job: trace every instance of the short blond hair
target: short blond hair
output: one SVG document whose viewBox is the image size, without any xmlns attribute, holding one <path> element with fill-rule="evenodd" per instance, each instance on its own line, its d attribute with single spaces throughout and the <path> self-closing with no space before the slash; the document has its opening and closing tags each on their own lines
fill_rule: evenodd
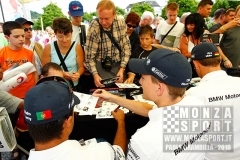
<svg viewBox="0 0 240 160">
<path fill-rule="evenodd" d="M 109 10 L 113 10 L 113 13 L 117 13 L 116 12 L 115 4 L 110 0 L 101 0 L 98 4 L 96 10 L 99 10 L 100 11 L 105 9 Z"/>
<path fill-rule="evenodd" d="M 167 87 L 168 89 L 168 93 L 171 99 L 174 100 L 175 100 L 179 97 L 183 97 L 185 93 L 186 89 L 187 88 L 181 88 L 168 85 L 165 83 L 161 81 L 155 77 L 151 75 L 151 78 L 152 82 L 156 84 L 160 83 L 164 83 Z"/>
<path fill-rule="evenodd" d="M 166 11 L 171 10 L 172 11 L 176 11 L 177 10 L 178 11 L 179 10 L 179 6 L 178 5 L 176 2 L 173 2 L 169 3 L 166 7 Z"/>
</svg>

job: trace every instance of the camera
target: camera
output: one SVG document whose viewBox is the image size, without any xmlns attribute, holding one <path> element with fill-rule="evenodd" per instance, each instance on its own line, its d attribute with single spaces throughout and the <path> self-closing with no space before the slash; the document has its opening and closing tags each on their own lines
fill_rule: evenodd
<svg viewBox="0 0 240 160">
<path fill-rule="evenodd" d="M 103 62 L 102 60 L 102 67 L 106 70 L 110 71 L 112 68 L 113 64 L 112 60 L 108 55 L 104 60 Z"/>
<path fill-rule="evenodd" d="M 113 77 L 101 80 L 100 82 L 103 84 L 104 84 L 105 87 L 109 87 L 114 85 L 115 83 L 119 78 L 119 76 L 115 76 L 117 77 Z"/>
</svg>

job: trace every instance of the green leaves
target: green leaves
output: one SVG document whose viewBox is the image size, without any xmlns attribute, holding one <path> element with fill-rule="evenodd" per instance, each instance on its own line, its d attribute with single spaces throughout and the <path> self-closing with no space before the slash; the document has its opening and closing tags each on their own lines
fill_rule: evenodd
<svg viewBox="0 0 240 160">
<path fill-rule="evenodd" d="M 135 12 L 141 17 L 144 11 L 149 11 L 153 13 L 154 15 L 154 10 L 148 3 L 144 3 L 140 4 L 137 3 L 133 4 L 133 5 L 130 11 L 131 12 Z"/>
<path fill-rule="evenodd" d="M 47 26 L 52 26 L 52 22 L 54 18 L 61 17 L 65 17 L 66 19 L 66 17 L 62 12 L 61 8 L 60 8 L 54 3 L 50 2 L 50 4 L 45 7 L 43 7 L 43 9 L 44 13 L 40 16 L 39 16 L 37 21 L 35 22 L 34 23 L 33 29 L 34 28 L 36 30 L 41 30 L 41 16 L 42 18 L 43 26 L 44 30 Z"/>
<path fill-rule="evenodd" d="M 90 22 L 93 18 L 93 16 L 97 16 L 97 13 L 96 12 L 92 12 L 90 13 L 84 12 L 83 21 L 86 20 Z"/>
</svg>

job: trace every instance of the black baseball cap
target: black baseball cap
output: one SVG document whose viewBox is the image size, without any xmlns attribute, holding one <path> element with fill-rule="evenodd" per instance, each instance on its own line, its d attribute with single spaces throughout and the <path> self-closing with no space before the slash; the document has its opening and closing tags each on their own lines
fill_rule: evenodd
<svg viewBox="0 0 240 160">
<path fill-rule="evenodd" d="M 15 21 L 20 23 L 22 25 L 26 23 L 31 24 L 29 25 L 33 25 L 35 24 L 31 21 L 29 21 L 26 19 L 21 17 L 16 19 L 15 20 Z"/>
</svg>

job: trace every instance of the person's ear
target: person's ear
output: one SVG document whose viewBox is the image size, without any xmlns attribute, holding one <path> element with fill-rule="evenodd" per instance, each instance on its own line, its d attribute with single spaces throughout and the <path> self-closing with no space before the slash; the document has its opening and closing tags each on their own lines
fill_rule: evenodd
<svg viewBox="0 0 240 160">
<path fill-rule="evenodd" d="M 157 88 L 158 86 L 157 91 L 157 95 L 161 96 L 163 93 L 164 88 L 163 83 L 158 83 L 158 84 Z"/>
<path fill-rule="evenodd" d="M 194 60 L 193 59 L 194 68 L 195 70 L 199 70 L 199 62 Z"/>
<path fill-rule="evenodd" d="M 151 38 L 152 38 L 152 43 L 153 43 L 155 39 L 153 35 Z"/>
<path fill-rule="evenodd" d="M 4 35 L 7 40 L 8 40 L 8 42 L 10 37 L 8 35 Z"/>
<path fill-rule="evenodd" d="M 66 127 L 68 127 L 68 128 L 72 126 L 73 120 L 73 116 L 69 116 L 68 120 L 67 118 L 66 121 Z"/>
</svg>

